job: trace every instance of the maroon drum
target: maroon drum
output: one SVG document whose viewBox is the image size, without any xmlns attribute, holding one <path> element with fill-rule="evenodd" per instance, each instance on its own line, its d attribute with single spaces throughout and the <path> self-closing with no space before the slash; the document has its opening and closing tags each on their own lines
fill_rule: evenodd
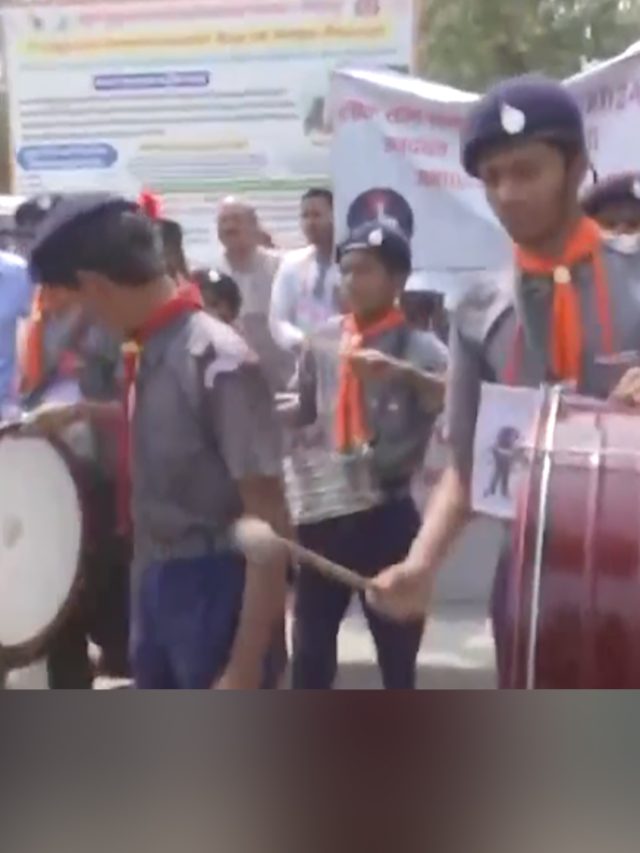
<svg viewBox="0 0 640 853">
<path fill-rule="evenodd" d="M 506 687 L 550 689 L 616 689 L 640 687 L 640 412 L 567 394 L 555 389 L 549 391 L 535 437 L 531 468 L 514 527 L 514 557 L 507 585 Z"/>
</svg>

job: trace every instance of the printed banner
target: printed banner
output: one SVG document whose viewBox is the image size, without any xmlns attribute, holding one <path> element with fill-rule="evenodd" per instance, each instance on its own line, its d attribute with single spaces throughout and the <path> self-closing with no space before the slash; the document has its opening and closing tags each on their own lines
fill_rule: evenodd
<svg viewBox="0 0 640 853">
<path fill-rule="evenodd" d="M 334 122 L 332 169 L 338 234 L 366 220 L 390 218 L 396 220 L 413 242 L 414 268 L 421 271 L 446 272 L 490 268 L 503 262 L 508 242 L 487 205 L 481 185 L 465 174 L 460 163 L 460 134 L 469 108 L 477 96 L 402 75 L 371 71 L 342 70 L 334 74 L 331 100 Z"/>
<path fill-rule="evenodd" d="M 332 169 L 339 234 L 361 221 L 387 217 L 394 219 L 412 240 L 415 270 L 437 290 L 462 284 L 464 271 L 501 267 L 509 257 L 510 244 L 488 206 L 480 183 L 465 175 L 460 162 L 460 136 L 465 117 L 478 96 L 395 73 L 342 69 L 334 72 L 331 101 L 334 121 Z M 567 81 L 582 105 L 587 125 L 588 143 L 594 167 L 600 175 L 640 167 L 637 141 L 640 137 L 640 45 L 626 53 Z"/>
<path fill-rule="evenodd" d="M 185 225 L 193 261 L 212 262 L 216 249 L 213 237 L 215 207 L 221 196 L 240 192 L 256 201 L 265 226 L 281 244 L 299 243 L 298 212 L 300 194 L 310 185 L 328 182 L 331 126 L 326 105 L 331 70 L 344 65 L 408 68 L 413 48 L 413 0 L 170 0 L 151 2 L 126 2 L 8 8 L 4 13 L 16 193 L 103 188 L 136 195 L 143 186 L 167 198 L 166 214 L 175 216 Z"/>
</svg>

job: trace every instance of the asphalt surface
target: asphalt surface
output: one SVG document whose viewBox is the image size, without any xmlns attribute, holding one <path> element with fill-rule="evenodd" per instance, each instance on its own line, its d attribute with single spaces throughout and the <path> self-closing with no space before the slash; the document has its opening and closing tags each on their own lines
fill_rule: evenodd
<svg viewBox="0 0 640 853">
<path fill-rule="evenodd" d="M 495 685 L 493 643 L 484 613 L 471 605 L 442 606 L 431 620 L 419 656 L 419 689 L 492 689 Z M 373 645 L 363 618 L 355 606 L 342 627 L 339 644 L 340 673 L 337 687 L 341 689 L 379 689 L 381 685 Z M 13 689 L 46 689 L 46 674 L 42 664 L 37 664 L 29 670 L 11 674 L 9 686 Z M 117 681 L 98 680 L 96 689 L 111 689 L 125 685 Z"/>
<path fill-rule="evenodd" d="M 418 661 L 419 671 L 418 685 L 420 689 L 492 689 L 496 684 L 493 640 L 487 618 L 491 583 L 502 536 L 501 526 L 490 519 L 477 519 L 471 524 L 440 570 L 433 611 L 422 645 Z M 354 605 L 343 625 L 339 640 L 340 673 L 337 687 L 341 689 L 378 689 L 381 685 L 373 646 L 367 627 L 358 607 Z M 28 671 L 10 675 L 9 687 L 17 688 L 46 689 L 46 678 L 42 665 L 36 665 Z M 431 483 L 442 463 L 442 450 L 431 450 Z M 423 505 L 428 495 L 428 486 L 418 487 L 415 497 L 418 504 Z M 96 689 L 110 689 L 124 685 L 118 682 L 99 680 Z"/>
</svg>

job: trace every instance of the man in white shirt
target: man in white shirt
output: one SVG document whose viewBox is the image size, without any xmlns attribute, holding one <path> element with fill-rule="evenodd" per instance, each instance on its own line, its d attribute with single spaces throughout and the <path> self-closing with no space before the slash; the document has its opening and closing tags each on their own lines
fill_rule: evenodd
<svg viewBox="0 0 640 853">
<path fill-rule="evenodd" d="M 309 189 L 302 198 L 301 214 L 302 228 L 309 245 L 305 248 L 286 253 L 274 282 L 270 313 L 270 328 L 274 339 L 283 349 L 295 352 L 299 350 L 306 336 L 325 324 L 334 315 L 340 312 L 339 291 L 340 279 L 334 256 L 333 194 L 327 189 Z"/>
<path fill-rule="evenodd" d="M 221 203 L 217 217 L 218 238 L 224 250 L 217 266 L 220 271 L 232 277 L 240 289 L 242 304 L 238 325 L 239 331 L 259 358 L 268 380 L 273 390 L 281 390 L 291 374 L 293 367 L 274 341 L 269 328 L 269 313 L 273 282 L 281 260 L 279 252 L 261 246 L 261 232 L 257 212 L 251 204 L 239 198 L 228 197 Z"/>
</svg>

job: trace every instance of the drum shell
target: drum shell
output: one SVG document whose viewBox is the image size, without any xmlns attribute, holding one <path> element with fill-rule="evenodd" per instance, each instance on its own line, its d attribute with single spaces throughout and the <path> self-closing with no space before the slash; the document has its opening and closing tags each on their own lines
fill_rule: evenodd
<svg viewBox="0 0 640 853">
<path fill-rule="evenodd" d="M 534 457 L 526 494 L 521 499 L 519 516 L 514 529 L 513 560 L 507 583 L 506 604 L 506 661 L 505 686 L 520 688 L 527 686 L 531 630 L 536 631 L 533 687 L 544 689 L 619 689 L 640 687 L 640 413 L 569 395 L 562 398 L 554 436 L 539 592 L 536 596 L 535 549 L 544 456 L 539 451 Z M 538 436 L 538 449 L 542 446 L 549 410 L 544 413 Z"/>
<path fill-rule="evenodd" d="M 43 627 L 39 633 L 29 641 L 18 646 L 4 647 L 0 649 L 1 667 L 3 671 L 27 666 L 45 655 L 50 642 L 75 605 L 82 587 L 82 555 L 87 537 L 87 523 L 86 514 L 82 512 L 82 527 L 81 540 L 76 563 L 73 582 L 70 587 L 66 601 L 50 624 Z M 46 439 L 64 460 L 75 485 L 81 507 L 83 506 L 82 466 L 64 443 L 52 438 Z M 5 424 L 0 426 L 0 438 L 19 435 L 19 427 L 14 424 Z"/>
</svg>

